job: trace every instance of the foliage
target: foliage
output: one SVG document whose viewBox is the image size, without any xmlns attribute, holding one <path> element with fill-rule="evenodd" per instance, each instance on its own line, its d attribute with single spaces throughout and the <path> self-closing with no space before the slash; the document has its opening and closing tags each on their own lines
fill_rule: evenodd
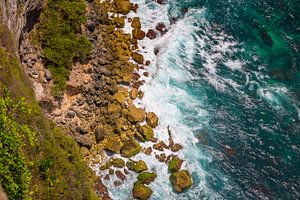
<svg viewBox="0 0 300 200">
<path fill-rule="evenodd" d="M 28 193 L 31 176 L 29 169 L 28 171 L 27 163 L 28 161 L 23 151 L 22 147 L 25 143 L 21 142 L 25 140 L 28 140 L 30 145 L 33 146 L 34 145 L 35 135 L 28 126 L 18 123 L 15 119 L 18 115 L 25 112 L 29 112 L 26 108 L 23 97 L 19 102 L 14 102 L 9 96 L 5 89 L 0 99 L 0 181 L 8 196 L 12 199 L 24 199 L 26 194 Z"/>
<path fill-rule="evenodd" d="M 65 83 L 68 77 L 72 64 L 75 60 L 84 61 L 88 56 L 91 50 L 91 44 L 89 40 L 83 36 L 77 34 L 80 29 L 80 25 L 86 21 L 85 12 L 87 11 L 83 0 L 49 0 L 46 5 L 42 13 L 38 30 L 39 39 L 41 43 L 49 69 L 53 74 L 55 85 L 53 92 L 54 95 L 59 95 L 65 88 Z"/>
</svg>

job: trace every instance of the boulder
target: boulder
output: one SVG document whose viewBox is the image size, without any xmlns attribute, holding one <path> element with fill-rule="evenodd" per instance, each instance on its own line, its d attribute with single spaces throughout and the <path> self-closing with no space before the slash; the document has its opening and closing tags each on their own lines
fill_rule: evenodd
<svg viewBox="0 0 300 200">
<path fill-rule="evenodd" d="M 134 29 L 141 29 L 141 25 L 140 18 L 138 17 L 134 17 L 132 20 L 131 27 Z"/>
<path fill-rule="evenodd" d="M 117 180 L 115 182 L 114 180 L 114 185 L 117 187 L 122 185 L 123 183 L 121 181 Z"/>
<path fill-rule="evenodd" d="M 150 141 L 154 136 L 154 132 L 152 128 L 148 125 L 142 125 L 144 126 L 139 126 L 138 129 L 141 134 L 146 141 Z"/>
<path fill-rule="evenodd" d="M 111 162 L 111 165 L 118 168 L 122 168 L 125 167 L 125 161 L 123 159 L 119 158 L 112 158 L 110 162 Z"/>
<path fill-rule="evenodd" d="M 131 138 L 125 142 L 121 150 L 121 155 L 124 157 L 128 158 L 133 156 L 139 153 L 141 149 L 141 146 L 140 145 L 135 139 Z"/>
<path fill-rule="evenodd" d="M 119 170 L 116 170 L 115 173 L 116 177 L 123 181 L 126 180 L 126 175 L 125 177 L 124 173 Z"/>
<path fill-rule="evenodd" d="M 125 15 L 129 13 L 131 9 L 131 4 L 129 0 L 116 0 L 115 3 L 116 3 L 117 13 L 123 14 Z"/>
<path fill-rule="evenodd" d="M 132 88 L 132 90 L 130 92 L 130 96 L 132 99 L 136 99 L 138 95 L 138 89 L 134 88 Z"/>
<path fill-rule="evenodd" d="M 117 28 L 124 28 L 125 24 L 125 19 L 122 17 L 115 17 L 114 16 L 113 21 Z"/>
<path fill-rule="evenodd" d="M 78 126 L 77 125 L 76 130 L 77 132 L 83 135 L 88 133 L 88 132 L 84 127 Z"/>
<path fill-rule="evenodd" d="M 134 186 L 132 192 L 134 198 L 137 199 L 141 200 L 145 200 L 149 199 L 152 194 L 152 190 L 147 186 L 138 182 L 137 182 L 133 184 L 135 185 Z"/>
<path fill-rule="evenodd" d="M 164 23 L 161 22 L 156 25 L 156 30 L 158 30 L 162 35 L 166 33 L 168 31 Z"/>
<path fill-rule="evenodd" d="M 144 39 L 146 34 L 145 33 L 145 32 L 139 29 L 133 29 L 132 31 L 132 35 L 133 39 L 142 40 Z"/>
<path fill-rule="evenodd" d="M 105 145 L 105 149 L 115 153 L 120 153 L 121 148 L 123 147 L 123 143 L 119 137 L 117 136 L 112 136 L 114 137 L 107 138 L 106 144 Z"/>
<path fill-rule="evenodd" d="M 121 106 L 115 103 L 109 103 L 107 109 L 109 113 L 117 113 L 121 111 Z"/>
<path fill-rule="evenodd" d="M 157 115 L 153 112 L 149 112 L 148 114 L 147 112 L 146 119 L 147 124 L 153 128 L 156 128 L 154 127 L 158 126 L 158 119 Z"/>
<path fill-rule="evenodd" d="M 114 99 L 120 103 L 124 102 L 126 97 L 125 97 L 124 93 L 120 92 L 118 92 L 114 94 L 113 97 Z"/>
<path fill-rule="evenodd" d="M 137 177 L 138 181 L 139 181 L 144 184 L 147 184 L 148 185 L 152 182 L 157 178 L 157 174 L 148 172 L 144 172 L 140 173 Z"/>
<path fill-rule="evenodd" d="M 133 52 L 132 55 L 133 60 L 139 64 L 143 64 L 144 63 L 144 59 L 143 55 L 139 54 L 140 53 Z"/>
<path fill-rule="evenodd" d="M 91 148 L 94 142 L 90 137 L 89 135 L 81 135 L 77 133 L 75 137 L 74 136 L 75 141 L 79 143 L 80 145 L 85 147 L 89 149 L 90 148 Z"/>
<path fill-rule="evenodd" d="M 157 36 L 157 32 L 156 34 L 155 30 L 151 29 L 149 29 L 146 35 L 146 37 L 147 37 L 152 40 L 156 38 Z"/>
<path fill-rule="evenodd" d="M 137 107 L 133 106 L 129 108 L 128 117 L 127 115 L 128 120 L 134 123 L 140 122 L 144 120 L 145 118 L 145 112 L 144 110 L 140 108 L 135 108 Z"/>
<path fill-rule="evenodd" d="M 172 173 L 175 172 L 179 171 L 180 170 L 183 163 L 183 162 L 184 161 L 179 158 L 174 156 L 169 162 L 168 169 L 168 171 Z"/>
<path fill-rule="evenodd" d="M 173 147 L 172 145 L 171 151 L 173 152 L 177 152 L 183 148 L 182 145 L 181 145 L 177 143 L 176 144 L 175 143 Z"/>
<path fill-rule="evenodd" d="M 176 192 L 180 193 L 188 189 L 192 186 L 192 179 L 188 171 L 186 170 L 180 170 L 182 171 L 175 172 L 171 174 L 170 178 L 169 178 L 172 185 Z"/>
<path fill-rule="evenodd" d="M 153 145 L 153 148 L 157 150 L 162 151 L 164 150 L 165 149 L 163 148 L 168 149 L 168 145 L 167 145 L 162 141 L 159 142 Z"/>
<path fill-rule="evenodd" d="M 95 132 L 96 142 L 98 143 L 104 140 L 107 135 L 107 133 L 105 129 L 101 127 L 97 127 L 95 130 Z"/>
<path fill-rule="evenodd" d="M 148 169 L 147 165 L 146 164 L 143 160 L 135 161 L 131 161 L 133 160 L 129 161 L 126 164 L 127 168 L 132 171 L 134 171 L 138 173 L 140 173 L 144 171 L 147 171 Z"/>
</svg>

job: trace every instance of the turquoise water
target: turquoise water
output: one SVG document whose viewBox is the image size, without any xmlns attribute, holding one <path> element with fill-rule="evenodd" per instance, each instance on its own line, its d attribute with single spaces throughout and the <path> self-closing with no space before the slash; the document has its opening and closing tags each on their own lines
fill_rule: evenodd
<svg viewBox="0 0 300 200">
<path fill-rule="evenodd" d="M 187 161 L 184 167 L 192 172 L 194 183 L 192 188 L 183 194 L 174 194 L 169 181 L 165 165 L 157 163 L 155 159 L 140 155 L 145 160 L 152 170 L 158 172 L 158 179 L 149 186 L 155 191 L 151 199 L 282 199 L 300 199 L 300 53 L 300 1 L 284 0 L 251 0 L 247 1 L 235 0 L 215 0 L 211 1 L 191 0 L 173 0 L 162 6 L 150 0 L 132 0 L 139 4 L 138 16 L 142 19 L 143 29 L 154 28 L 158 22 L 164 22 L 169 29 L 168 33 L 152 41 L 146 39 L 140 45 L 145 57 L 153 61 L 148 70 L 152 76 L 146 79 L 146 85 L 141 88 L 145 91 L 145 98 L 140 102 L 135 103 L 157 113 L 160 118 L 160 124 L 156 131 L 159 139 L 167 140 L 166 127 L 170 125 L 175 141 L 183 145 L 184 149 L 180 155 Z M 130 189 L 110 187 L 111 195 L 116 199 L 130 199 Z M 161 49 L 156 57 L 152 51 L 155 47 Z M 169 18 L 175 18 L 177 23 L 170 23 Z"/>
</svg>

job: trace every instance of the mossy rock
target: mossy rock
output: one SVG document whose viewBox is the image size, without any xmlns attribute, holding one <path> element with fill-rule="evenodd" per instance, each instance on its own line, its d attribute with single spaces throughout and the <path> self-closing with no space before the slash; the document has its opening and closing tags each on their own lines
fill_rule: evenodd
<svg viewBox="0 0 300 200">
<path fill-rule="evenodd" d="M 144 126 L 139 126 L 138 129 L 141 134 L 145 140 L 150 141 L 154 136 L 154 132 L 152 128 L 148 125 L 142 125 Z"/>
<path fill-rule="evenodd" d="M 134 185 L 132 192 L 134 198 L 137 199 L 142 200 L 146 200 L 150 198 L 153 192 L 152 191 L 149 187 L 145 185 L 138 182 L 135 182 Z"/>
<path fill-rule="evenodd" d="M 147 165 L 146 164 L 143 160 L 135 161 L 131 161 L 133 160 L 129 161 L 126 163 L 126 167 L 127 166 L 129 170 L 134 171 L 138 173 L 140 173 L 144 171 L 147 171 L 148 169 Z"/>
<path fill-rule="evenodd" d="M 106 144 L 105 145 L 105 149 L 115 153 L 120 153 L 120 149 L 121 150 L 123 146 L 123 142 L 121 140 L 118 136 L 114 136 L 114 137 L 107 138 Z"/>
<path fill-rule="evenodd" d="M 104 164 L 100 166 L 100 170 L 104 170 L 109 169 L 112 165 L 110 161 L 109 161 Z"/>
<path fill-rule="evenodd" d="M 135 106 L 131 106 L 129 109 L 128 116 L 128 120 L 134 123 L 143 121 L 145 118 L 145 112 L 144 110 L 140 108 L 136 108 Z"/>
<path fill-rule="evenodd" d="M 188 189 L 192 186 L 192 179 L 188 171 L 186 170 L 180 170 L 182 171 L 175 172 L 171 174 L 170 178 L 169 178 L 172 185 L 176 192 L 180 193 Z"/>
<path fill-rule="evenodd" d="M 135 139 L 131 138 L 125 142 L 124 145 L 121 150 L 121 155 L 124 157 L 128 158 L 133 156 L 139 153 L 141 149 L 141 146 L 140 145 Z"/>
<path fill-rule="evenodd" d="M 112 158 L 111 161 L 111 165 L 118 168 L 122 168 L 125 167 L 125 161 L 123 159 L 119 158 Z"/>
<path fill-rule="evenodd" d="M 168 168 L 169 172 L 170 172 L 172 173 L 180 170 L 183 163 L 183 159 L 182 161 L 181 159 L 177 157 L 173 157 L 169 162 Z"/>
<path fill-rule="evenodd" d="M 148 185 L 152 182 L 157 178 L 157 174 L 149 172 L 144 172 L 140 173 L 137 177 L 138 181 L 142 182 L 140 183 L 146 184 Z"/>
<path fill-rule="evenodd" d="M 148 114 L 147 112 L 146 119 L 147 124 L 153 128 L 157 127 L 158 125 L 158 120 L 159 122 L 157 115 L 153 112 L 149 112 Z"/>
</svg>

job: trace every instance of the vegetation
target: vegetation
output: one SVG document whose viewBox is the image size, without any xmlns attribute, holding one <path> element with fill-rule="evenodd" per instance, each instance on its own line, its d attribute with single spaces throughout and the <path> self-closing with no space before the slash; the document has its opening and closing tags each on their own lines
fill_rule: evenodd
<svg viewBox="0 0 300 200">
<path fill-rule="evenodd" d="M 83 36 L 78 34 L 80 29 L 81 24 L 85 23 L 86 19 L 85 12 L 86 14 L 86 8 L 83 0 L 49 0 L 43 10 L 38 28 L 38 36 L 46 58 L 47 66 L 52 73 L 54 79 L 55 85 L 53 89 L 53 95 L 59 95 L 65 88 L 65 83 L 69 75 L 70 70 L 74 61 L 84 61 L 90 53 L 91 49 L 91 44 L 89 40 Z"/>
<path fill-rule="evenodd" d="M 67 135 L 52 122 L 44 117 L 40 108 L 35 100 L 34 95 L 27 78 L 24 74 L 15 55 L 14 43 L 10 33 L 7 31 L 6 27 L 0 26 L 0 87 L 8 88 L 0 93 L 0 179 L 0 183 L 7 193 L 10 199 L 92 199 L 96 199 L 93 189 L 94 181 L 93 174 L 84 161 L 77 145 L 72 138 Z"/>
</svg>

